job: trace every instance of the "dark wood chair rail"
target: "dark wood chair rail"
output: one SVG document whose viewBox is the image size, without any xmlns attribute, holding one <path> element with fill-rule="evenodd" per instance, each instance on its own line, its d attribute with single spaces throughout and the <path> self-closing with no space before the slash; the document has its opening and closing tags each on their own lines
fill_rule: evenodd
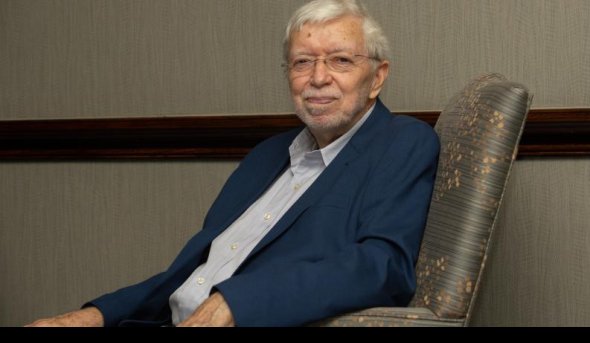
<svg viewBox="0 0 590 343">
<path fill-rule="evenodd" d="M 294 115 L 240 115 L 236 116 L 206 116 L 93 119 L 0 121 L 0 160 L 84 160 L 107 159 L 240 159 L 257 143 L 270 136 L 302 125 Z M 519 150 L 519 156 L 590 156 L 590 109 L 585 108 L 579 109 L 564 108 L 531 110 L 525 128 Z M 411 112 L 406 114 L 414 116 L 434 126 L 440 112 Z"/>
</svg>

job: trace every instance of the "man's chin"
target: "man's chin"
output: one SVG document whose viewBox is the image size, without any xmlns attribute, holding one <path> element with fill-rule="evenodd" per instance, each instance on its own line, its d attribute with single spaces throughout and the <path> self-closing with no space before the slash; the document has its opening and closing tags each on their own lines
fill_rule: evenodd
<svg viewBox="0 0 590 343">
<path fill-rule="evenodd" d="M 334 115 L 326 112 L 320 112 L 316 111 L 312 112 L 310 111 L 306 111 L 306 113 L 302 116 L 303 120 L 307 125 L 312 126 L 318 126 L 316 125 L 322 126 L 330 122 L 333 116 Z"/>
<path fill-rule="evenodd" d="M 321 132 L 329 132 L 339 128 L 344 124 L 340 121 L 336 120 L 333 120 L 337 118 L 326 116 L 315 116 L 313 117 L 308 117 L 305 122 L 306 126 L 310 128 L 312 131 Z"/>
<path fill-rule="evenodd" d="M 305 112 L 308 116 L 313 117 L 322 117 L 329 116 L 334 114 L 334 111 L 329 108 L 326 106 L 315 106 L 313 107 L 307 107 Z"/>
<path fill-rule="evenodd" d="M 298 117 L 309 127 L 313 129 L 325 130 L 326 129 L 332 129 L 341 126 L 343 121 L 343 114 L 338 111 L 324 109 L 314 108 L 305 108 L 305 111 L 301 111 L 304 113 L 298 113 Z"/>
</svg>

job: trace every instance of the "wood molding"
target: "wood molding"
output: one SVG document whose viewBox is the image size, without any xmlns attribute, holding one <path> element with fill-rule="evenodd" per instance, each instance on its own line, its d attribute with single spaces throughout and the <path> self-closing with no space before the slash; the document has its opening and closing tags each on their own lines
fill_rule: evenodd
<svg viewBox="0 0 590 343">
<path fill-rule="evenodd" d="M 270 136 L 301 125 L 300 121 L 293 115 L 239 115 L 233 116 L 213 116 L 134 118 L 51 120 L 0 121 L 0 160 L 63 160 L 132 159 L 240 159 L 257 143 Z M 524 131 L 519 150 L 519 156 L 590 156 L 590 109 L 565 109 L 531 109 Z M 434 126 L 439 111 L 402 113 L 419 118 Z"/>
</svg>

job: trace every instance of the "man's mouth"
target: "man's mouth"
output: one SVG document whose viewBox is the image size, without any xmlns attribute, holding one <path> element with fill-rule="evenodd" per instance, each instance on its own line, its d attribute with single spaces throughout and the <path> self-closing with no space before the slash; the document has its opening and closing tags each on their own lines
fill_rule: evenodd
<svg viewBox="0 0 590 343">
<path fill-rule="evenodd" d="M 308 97 L 304 100 L 309 103 L 311 104 L 324 105 L 329 104 L 336 100 L 336 98 L 332 97 Z"/>
</svg>

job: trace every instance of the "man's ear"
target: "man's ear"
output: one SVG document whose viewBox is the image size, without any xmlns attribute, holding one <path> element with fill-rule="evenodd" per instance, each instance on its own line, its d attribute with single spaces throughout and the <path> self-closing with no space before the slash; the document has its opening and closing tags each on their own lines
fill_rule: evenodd
<svg viewBox="0 0 590 343">
<path fill-rule="evenodd" d="M 369 96 L 370 99 L 376 99 L 384 85 L 384 83 L 388 76 L 389 70 L 389 61 L 385 60 L 385 61 L 380 62 L 380 64 L 375 72 L 375 74 Z"/>
</svg>

